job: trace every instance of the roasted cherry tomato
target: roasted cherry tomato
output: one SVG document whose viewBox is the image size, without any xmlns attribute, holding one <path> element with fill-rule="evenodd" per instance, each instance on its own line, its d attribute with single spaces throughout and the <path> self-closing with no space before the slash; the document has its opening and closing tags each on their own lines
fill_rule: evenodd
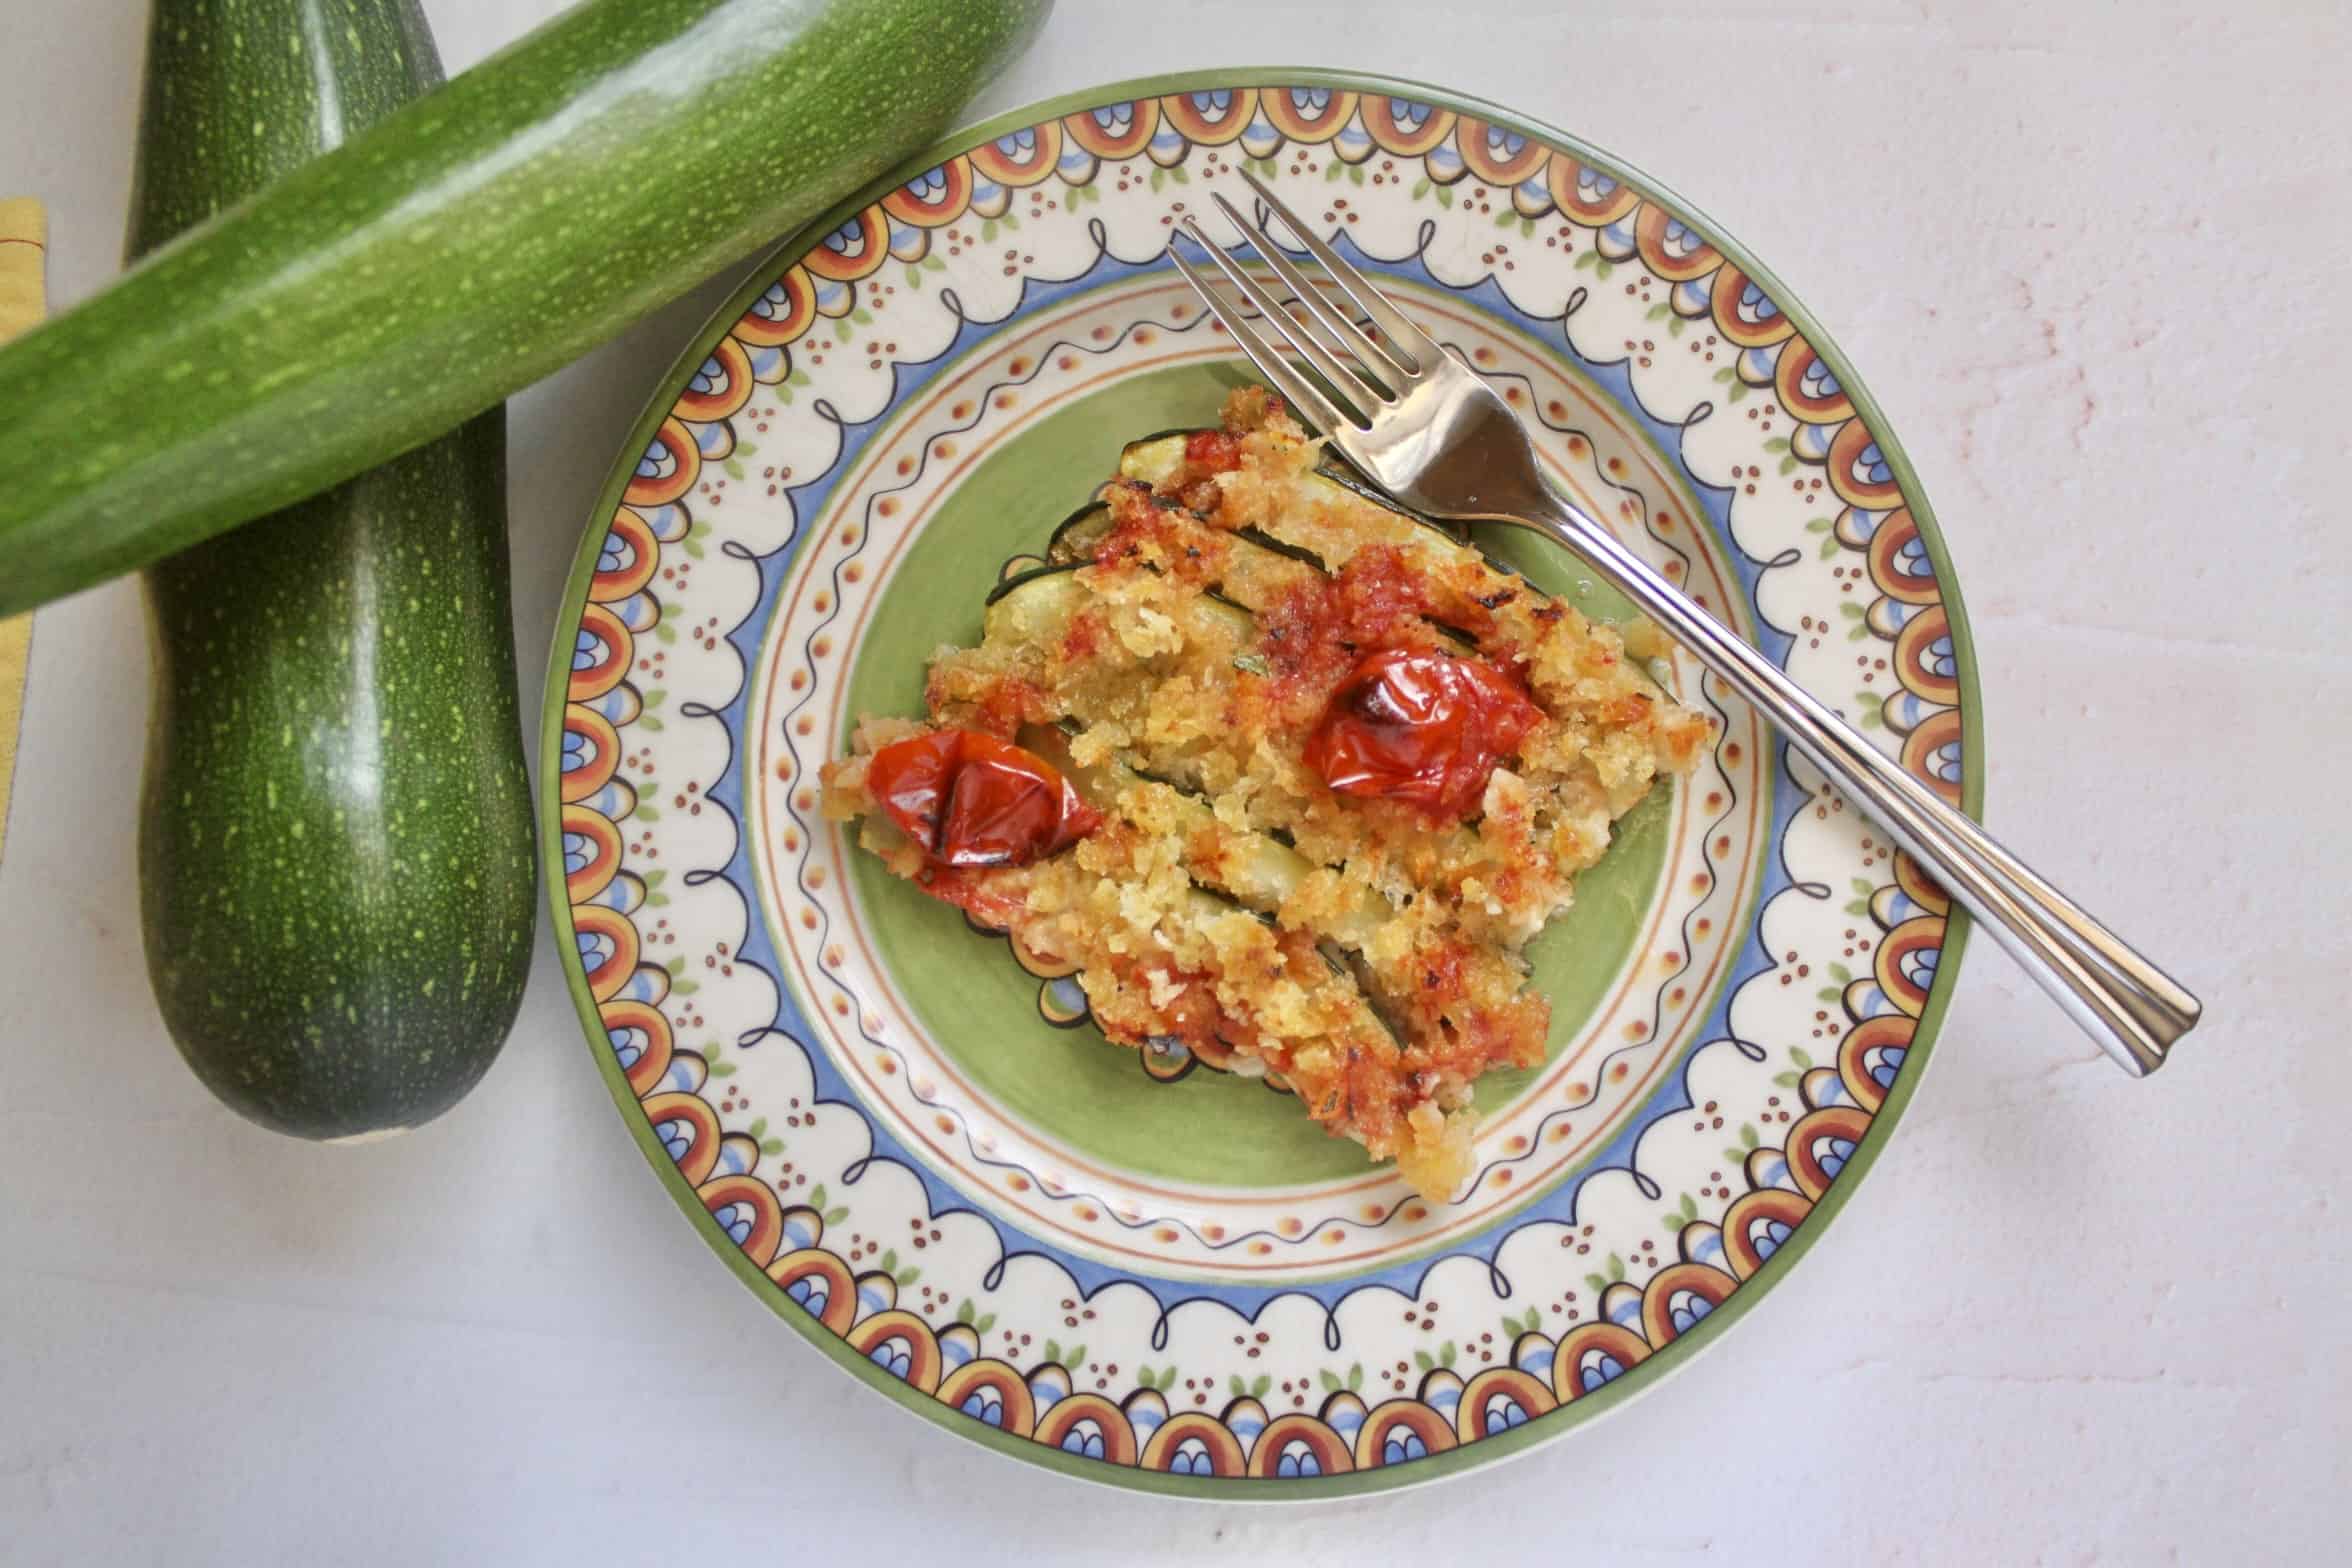
<svg viewBox="0 0 2352 1568">
<path fill-rule="evenodd" d="M 1406 801 L 1433 813 L 1459 818 L 1476 809 L 1496 762 L 1515 748 L 1543 715 L 1516 680 L 1487 662 L 1427 651 L 1392 649 L 1364 657 L 1340 684 L 1305 749 L 1305 762 L 1337 793 Z"/>
<path fill-rule="evenodd" d="M 887 816 L 937 864 L 956 867 L 1020 866 L 1055 853 L 1092 831 L 1100 819 L 1053 766 L 1030 752 L 995 737 L 974 731 L 942 730 L 889 744 L 875 753 L 867 769 L 868 788 Z"/>
<path fill-rule="evenodd" d="M 1210 474 L 1235 470 L 1241 465 L 1240 443 L 1237 438 L 1221 431 L 1204 431 L 1191 432 L 1187 437 L 1184 450 L 1187 467 L 1195 473 Z"/>
</svg>

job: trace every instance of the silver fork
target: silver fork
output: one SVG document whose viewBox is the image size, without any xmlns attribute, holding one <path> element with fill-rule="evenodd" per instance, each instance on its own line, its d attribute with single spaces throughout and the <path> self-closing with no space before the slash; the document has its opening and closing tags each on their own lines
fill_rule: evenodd
<svg viewBox="0 0 2352 1568">
<path fill-rule="evenodd" d="M 1411 321 L 1253 176 L 1241 176 L 1378 333 L 1369 337 L 1254 223 L 1219 194 L 1214 200 L 1324 336 L 1304 328 L 1189 217 L 1183 226 L 1277 336 L 1322 377 L 1323 387 L 1299 371 L 1171 245 L 1170 257 L 1267 381 L 1344 456 L 1406 507 L 1457 527 L 1474 520 L 1513 523 L 1563 543 L 1756 707 L 1938 879 L 2125 1070 L 2142 1077 L 2164 1064 L 2170 1044 L 2199 1021 L 2200 1002 L 1927 788 L 1543 481 L 1526 430 L 1496 391 Z"/>
</svg>

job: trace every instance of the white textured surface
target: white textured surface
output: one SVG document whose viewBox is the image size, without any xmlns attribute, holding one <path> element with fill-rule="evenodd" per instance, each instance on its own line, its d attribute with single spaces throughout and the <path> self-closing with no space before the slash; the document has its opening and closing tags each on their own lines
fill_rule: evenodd
<svg viewBox="0 0 2352 1568">
<path fill-rule="evenodd" d="M 2186 975 L 2213 1018 L 2158 1080 L 2123 1080 L 1980 938 L 1932 1073 L 1889 1154 L 1822 1244 L 1699 1369 L 1536 1456 L 1426 1491 L 1304 1512 L 1199 1508 L 1106 1493 L 990 1457 L 851 1385 L 726 1276 L 651 1179 L 610 1110 L 545 943 L 521 1026 L 480 1091 L 428 1130 L 368 1148 L 324 1150 L 259 1133 L 214 1104 L 178 1064 L 143 985 L 131 838 L 146 689 L 137 597 L 119 584 L 41 613 L 0 908 L 0 1550 L 8 1562 L 683 1560 L 712 1552 L 905 1551 L 922 1560 L 1440 1555 L 1442 1561 L 2321 1561 L 2352 1453 L 2352 1355 L 2336 1116 L 2352 1091 L 2338 1013 L 2346 946 L 2347 654 L 2334 637 L 2352 581 L 2345 517 L 2341 258 L 2352 251 L 2352 26 L 2335 6 L 1802 1 L 1188 5 L 1149 29 L 1111 0 L 1065 0 L 1049 35 L 980 109 L 1162 68 L 1291 60 L 1386 70 L 1481 93 L 1590 136 L 1674 185 L 1763 255 L 1824 318 L 1887 408 L 1941 513 L 1978 631 L 1991 744 L 1990 820 L 2016 847 Z M 51 201 L 53 296 L 70 304 L 116 270 L 145 7 L 132 0 L 0 0 L 0 185 Z M 710 287 L 514 403 L 518 643 L 534 693 L 561 574 L 616 445 L 654 378 L 723 290 Z M 558 7 L 555 0 L 427 0 L 452 66 L 468 64 Z"/>
</svg>

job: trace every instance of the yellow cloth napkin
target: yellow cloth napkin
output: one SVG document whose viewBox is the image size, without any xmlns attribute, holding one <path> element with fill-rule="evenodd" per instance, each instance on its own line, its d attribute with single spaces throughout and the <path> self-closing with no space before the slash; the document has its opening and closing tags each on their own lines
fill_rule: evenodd
<svg viewBox="0 0 2352 1568">
<path fill-rule="evenodd" d="M 37 324 L 45 315 L 45 215 L 41 204 L 33 198 L 0 198 L 0 342 Z M 33 618 L 27 614 L 0 621 L 0 850 L 4 848 Z"/>
</svg>

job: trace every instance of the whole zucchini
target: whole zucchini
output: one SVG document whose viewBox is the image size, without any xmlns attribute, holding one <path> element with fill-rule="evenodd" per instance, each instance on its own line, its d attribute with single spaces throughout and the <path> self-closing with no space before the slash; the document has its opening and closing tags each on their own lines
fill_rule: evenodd
<svg viewBox="0 0 2352 1568">
<path fill-rule="evenodd" d="M 517 707 L 504 500 L 504 410 L 502 406 L 335 488 L 158 564 L 148 574 L 156 688 L 140 822 L 144 931 L 151 981 L 170 1032 L 193 1069 L 229 1105 L 265 1127 L 319 1139 L 409 1128 L 448 1107 L 480 1078 L 508 1034 L 528 976 L 536 908 L 531 811 Z M 342 0 L 329 12 L 311 0 L 154 0 L 130 240 L 134 255 L 160 244 L 434 87 L 441 68 L 416 0 Z"/>
<path fill-rule="evenodd" d="M 0 351 L 0 616 L 33 606 L 167 555 L 406 451 L 560 366 L 754 247 L 793 228 L 943 131 L 968 98 L 1041 24 L 1051 0 L 590 0 L 335 151 L 306 164 L 74 311 Z"/>
</svg>

